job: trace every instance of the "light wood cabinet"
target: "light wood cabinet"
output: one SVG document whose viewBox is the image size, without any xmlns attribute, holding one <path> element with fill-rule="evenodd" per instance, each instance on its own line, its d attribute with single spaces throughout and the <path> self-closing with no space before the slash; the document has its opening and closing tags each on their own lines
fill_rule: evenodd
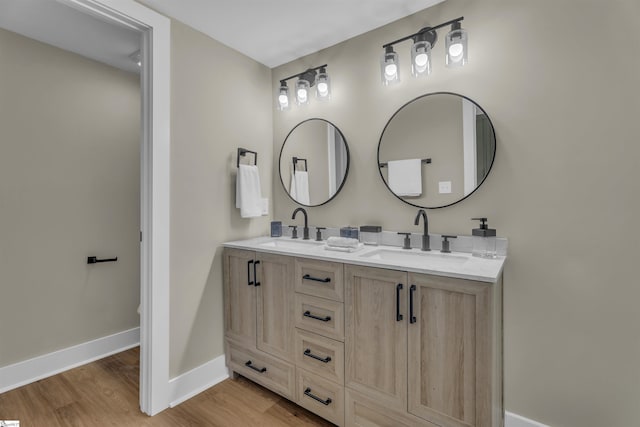
<svg viewBox="0 0 640 427">
<path fill-rule="evenodd" d="M 464 427 L 468 426 L 491 427 L 491 345 L 491 330 L 489 323 L 491 304 L 490 298 L 491 284 L 416 274 L 409 274 L 409 281 L 413 287 L 414 313 L 417 322 L 409 325 L 408 356 L 408 372 L 419 372 L 423 375 L 411 375 L 409 379 L 408 408 L 410 413 L 444 426 Z"/>
<path fill-rule="evenodd" d="M 294 294 L 293 279 L 293 272 L 294 260 L 290 257 L 268 254 L 256 253 L 256 260 L 258 266 L 255 287 L 257 291 L 256 303 L 257 307 L 257 348 L 285 360 L 293 362 L 294 358 L 294 328 L 292 304 Z"/>
<path fill-rule="evenodd" d="M 437 425 L 443 427 L 497 427 L 502 425 L 501 306 L 501 281 L 495 284 L 365 267 L 347 266 L 345 270 L 345 367 L 345 386 L 373 401 L 375 405 L 348 403 L 346 425 L 358 425 L 354 417 L 358 416 L 370 426 L 387 425 L 387 416 L 377 407 L 372 408 L 369 420 L 366 408 L 377 405 L 404 413 L 407 417 L 407 425 Z"/>
<path fill-rule="evenodd" d="M 386 406 L 406 411 L 407 375 L 407 329 L 406 322 L 398 318 L 397 314 L 406 312 L 406 294 L 407 272 L 347 265 L 345 271 L 345 385 L 354 390 L 363 392 L 384 402 Z M 398 294 L 400 293 L 398 313 L 395 306 Z"/>
<path fill-rule="evenodd" d="M 252 279 L 256 252 L 226 248 L 224 252 L 223 260 L 224 264 L 223 271 L 224 280 L 225 316 L 225 333 L 226 337 L 249 348 L 256 348 L 256 294 Z"/>
<path fill-rule="evenodd" d="M 225 335 L 229 339 L 248 348 L 258 349 L 287 361 L 293 361 L 294 332 L 292 307 L 293 295 L 293 258 L 285 256 L 257 253 L 250 251 L 226 249 L 224 254 L 225 326 Z"/>
<path fill-rule="evenodd" d="M 224 253 L 225 326 L 227 364 L 233 372 L 243 375 L 288 398 L 340 426 L 395 427 L 501 427 L 503 423 L 502 390 L 502 280 L 490 283 L 308 259 L 227 248 Z"/>
</svg>

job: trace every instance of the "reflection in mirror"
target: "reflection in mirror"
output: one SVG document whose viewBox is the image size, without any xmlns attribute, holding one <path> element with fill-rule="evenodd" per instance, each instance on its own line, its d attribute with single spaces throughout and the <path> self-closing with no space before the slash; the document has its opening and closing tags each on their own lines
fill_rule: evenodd
<svg viewBox="0 0 640 427">
<path fill-rule="evenodd" d="M 382 133 L 378 148 L 378 165 L 383 181 L 396 197 L 413 206 L 425 208 L 438 208 L 455 204 L 472 194 L 485 180 L 493 164 L 496 148 L 495 133 L 490 119 L 480 106 L 466 97 L 451 93 L 434 93 L 419 97 L 401 107 L 391 118 Z"/>
<path fill-rule="evenodd" d="M 317 206 L 327 203 L 340 191 L 347 177 L 349 165 L 349 152 L 347 144 L 340 130 L 331 123 L 322 119 L 313 118 L 302 122 L 295 126 L 286 137 L 280 153 L 279 166 L 280 178 L 284 189 L 291 198 L 298 203 L 305 206 Z"/>
</svg>

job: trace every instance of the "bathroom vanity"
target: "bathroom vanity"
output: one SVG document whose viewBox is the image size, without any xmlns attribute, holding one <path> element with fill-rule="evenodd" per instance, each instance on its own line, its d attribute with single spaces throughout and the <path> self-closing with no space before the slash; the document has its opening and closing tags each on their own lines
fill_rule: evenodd
<svg viewBox="0 0 640 427">
<path fill-rule="evenodd" d="M 321 242 L 265 237 L 224 244 L 225 333 L 227 364 L 234 376 L 240 374 L 287 398 L 339 426 L 387 426 L 498 427 L 503 425 L 502 372 L 502 273 L 504 258 L 480 259 L 465 253 L 444 254 L 379 246 L 348 253 L 326 250 Z"/>
</svg>

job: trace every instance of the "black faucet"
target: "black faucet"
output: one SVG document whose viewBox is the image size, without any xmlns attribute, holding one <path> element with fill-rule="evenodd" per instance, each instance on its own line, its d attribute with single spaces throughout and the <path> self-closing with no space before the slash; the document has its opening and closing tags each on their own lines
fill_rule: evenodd
<svg viewBox="0 0 640 427">
<path fill-rule="evenodd" d="M 302 212 L 304 215 L 304 223 L 303 236 L 303 240 L 309 240 L 309 236 L 308 219 L 307 212 L 302 207 L 298 207 L 300 208 L 295 209 L 292 216 L 292 219 L 295 219 L 296 215 L 298 212 Z"/>
<path fill-rule="evenodd" d="M 430 251 L 430 245 L 428 225 L 428 219 L 425 210 L 421 209 L 418 212 L 413 225 L 419 225 L 419 221 L 421 216 L 423 217 L 424 226 L 424 230 L 422 238 L 422 244 L 421 251 Z"/>
</svg>

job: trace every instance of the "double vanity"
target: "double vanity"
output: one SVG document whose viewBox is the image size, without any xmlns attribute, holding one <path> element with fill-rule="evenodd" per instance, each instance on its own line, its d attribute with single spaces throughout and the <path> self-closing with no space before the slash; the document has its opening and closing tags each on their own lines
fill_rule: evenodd
<svg viewBox="0 0 640 427">
<path fill-rule="evenodd" d="M 485 259 L 458 252 L 448 254 L 387 246 L 367 246 L 351 253 L 328 250 L 325 243 L 299 239 L 263 237 L 224 244 L 225 329 L 227 365 L 234 375 L 243 375 L 339 426 L 385 426 L 500 427 L 503 422 L 502 389 L 502 273 L 504 258 Z"/>
</svg>

